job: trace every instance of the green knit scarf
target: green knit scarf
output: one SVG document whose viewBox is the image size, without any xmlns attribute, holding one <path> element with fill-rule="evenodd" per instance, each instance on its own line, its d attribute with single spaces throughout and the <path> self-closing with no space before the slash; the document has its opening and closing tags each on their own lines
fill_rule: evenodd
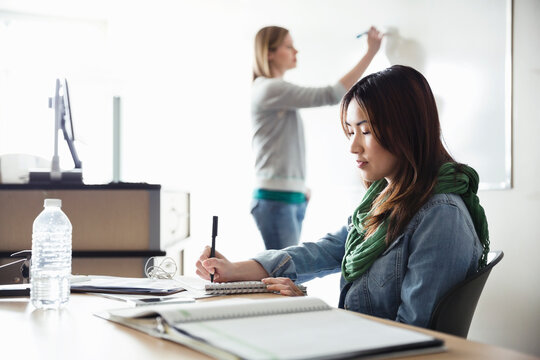
<svg viewBox="0 0 540 360">
<path fill-rule="evenodd" d="M 388 218 L 383 222 L 372 235 L 365 239 L 364 220 L 370 216 L 373 210 L 378 205 L 373 203 L 377 196 L 383 191 L 387 184 L 385 178 L 375 182 L 370 186 L 352 217 L 352 226 L 348 234 L 345 246 L 345 255 L 342 262 L 342 271 L 344 278 L 348 281 L 353 281 L 367 271 L 377 258 L 386 248 L 386 238 L 388 223 Z M 449 162 L 442 165 L 438 173 L 438 180 L 434 190 L 434 194 L 447 193 L 457 194 L 461 196 L 471 216 L 475 229 L 483 247 L 483 251 L 479 266 L 485 266 L 489 249 L 489 238 L 487 220 L 483 209 L 476 194 L 478 189 L 479 179 L 477 172 L 469 166 Z"/>
</svg>

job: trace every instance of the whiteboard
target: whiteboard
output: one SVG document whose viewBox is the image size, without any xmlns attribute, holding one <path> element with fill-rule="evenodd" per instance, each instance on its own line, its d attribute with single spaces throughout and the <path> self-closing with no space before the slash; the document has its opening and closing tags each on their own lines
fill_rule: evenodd
<svg viewBox="0 0 540 360">
<path fill-rule="evenodd" d="M 298 49 L 298 68 L 286 74 L 286 79 L 300 84 L 318 86 L 337 81 L 362 55 L 366 48 L 365 39 L 356 39 L 355 35 L 367 29 L 372 24 L 380 28 L 387 34 L 380 51 L 368 69 L 367 74 L 395 64 L 409 65 L 423 73 L 432 87 L 438 106 L 444 142 L 454 158 L 475 168 L 481 177 L 480 189 L 506 189 L 511 187 L 511 0 L 416 0 L 412 1 L 388 0 L 375 1 L 353 0 L 328 1 L 324 0 L 298 0 L 294 1 L 274 1 L 272 7 L 262 6 L 268 2 L 252 2 L 249 14 L 254 28 L 275 23 L 288 28 Z M 331 109 L 317 109 L 301 110 L 305 122 L 308 147 L 308 180 L 314 186 L 360 186 L 357 172 L 352 172 L 349 159 L 343 159 L 343 138 L 336 123 L 338 111 L 335 107 Z M 333 170 L 329 171 L 327 164 L 332 164 Z"/>
</svg>

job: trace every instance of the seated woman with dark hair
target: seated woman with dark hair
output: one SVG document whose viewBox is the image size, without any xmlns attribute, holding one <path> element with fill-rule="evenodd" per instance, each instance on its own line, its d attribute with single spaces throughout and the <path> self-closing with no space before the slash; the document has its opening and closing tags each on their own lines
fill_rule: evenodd
<svg viewBox="0 0 540 360">
<path fill-rule="evenodd" d="M 285 295 L 303 295 L 294 282 L 302 282 L 331 273 L 342 271 L 340 307 L 350 310 L 419 326 L 427 326 L 434 306 L 446 291 L 485 265 L 489 246 L 487 221 L 477 195 L 479 177 L 474 169 L 454 161 L 441 142 L 440 125 L 435 101 L 428 82 L 419 72 L 409 67 L 396 65 L 362 79 L 351 88 L 343 98 L 341 106 L 341 124 L 350 142 L 350 151 L 367 187 L 363 200 L 343 228 L 315 242 L 309 242 L 279 250 L 268 250 L 247 261 L 231 263 L 220 253 L 209 259 L 210 249 L 206 248 L 197 263 L 197 274 L 207 280 L 213 273 L 215 281 L 261 280 L 267 284 L 269 289 Z"/>
</svg>

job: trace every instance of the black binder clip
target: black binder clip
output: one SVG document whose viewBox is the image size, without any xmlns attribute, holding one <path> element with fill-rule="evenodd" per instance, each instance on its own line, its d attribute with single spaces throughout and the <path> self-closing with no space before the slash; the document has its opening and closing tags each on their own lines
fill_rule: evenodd
<svg viewBox="0 0 540 360">
<path fill-rule="evenodd" d="M 23 258 L 4 265 L 0 265 L 0 284 L 22 284 L 29 283 L 29 275 L 31 256 L 31 250 L 24 250 L 17 252 L 10 255 L 12 257 L 21 257 Z"/>
</svg>

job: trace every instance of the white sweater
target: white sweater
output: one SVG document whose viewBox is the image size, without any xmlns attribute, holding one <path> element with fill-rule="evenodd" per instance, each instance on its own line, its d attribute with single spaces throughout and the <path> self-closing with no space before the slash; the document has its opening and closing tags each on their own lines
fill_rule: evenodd
<svg viewBox="0 0 540 360">
<path fill-rule="evenodd" d="M 301 192 L 305 192 L 305 145 L 303 125 L 298 109 L 338 104 L 347 90 L 339 82 L 332 86 L 318 88 L 302 87 L 287 82 L 281 79 L 258 77 L 252 84 L 252 115 L 253 135 L 252 144 L 255 155 L 256 188 L 272 190 Z"/>
</svg>

